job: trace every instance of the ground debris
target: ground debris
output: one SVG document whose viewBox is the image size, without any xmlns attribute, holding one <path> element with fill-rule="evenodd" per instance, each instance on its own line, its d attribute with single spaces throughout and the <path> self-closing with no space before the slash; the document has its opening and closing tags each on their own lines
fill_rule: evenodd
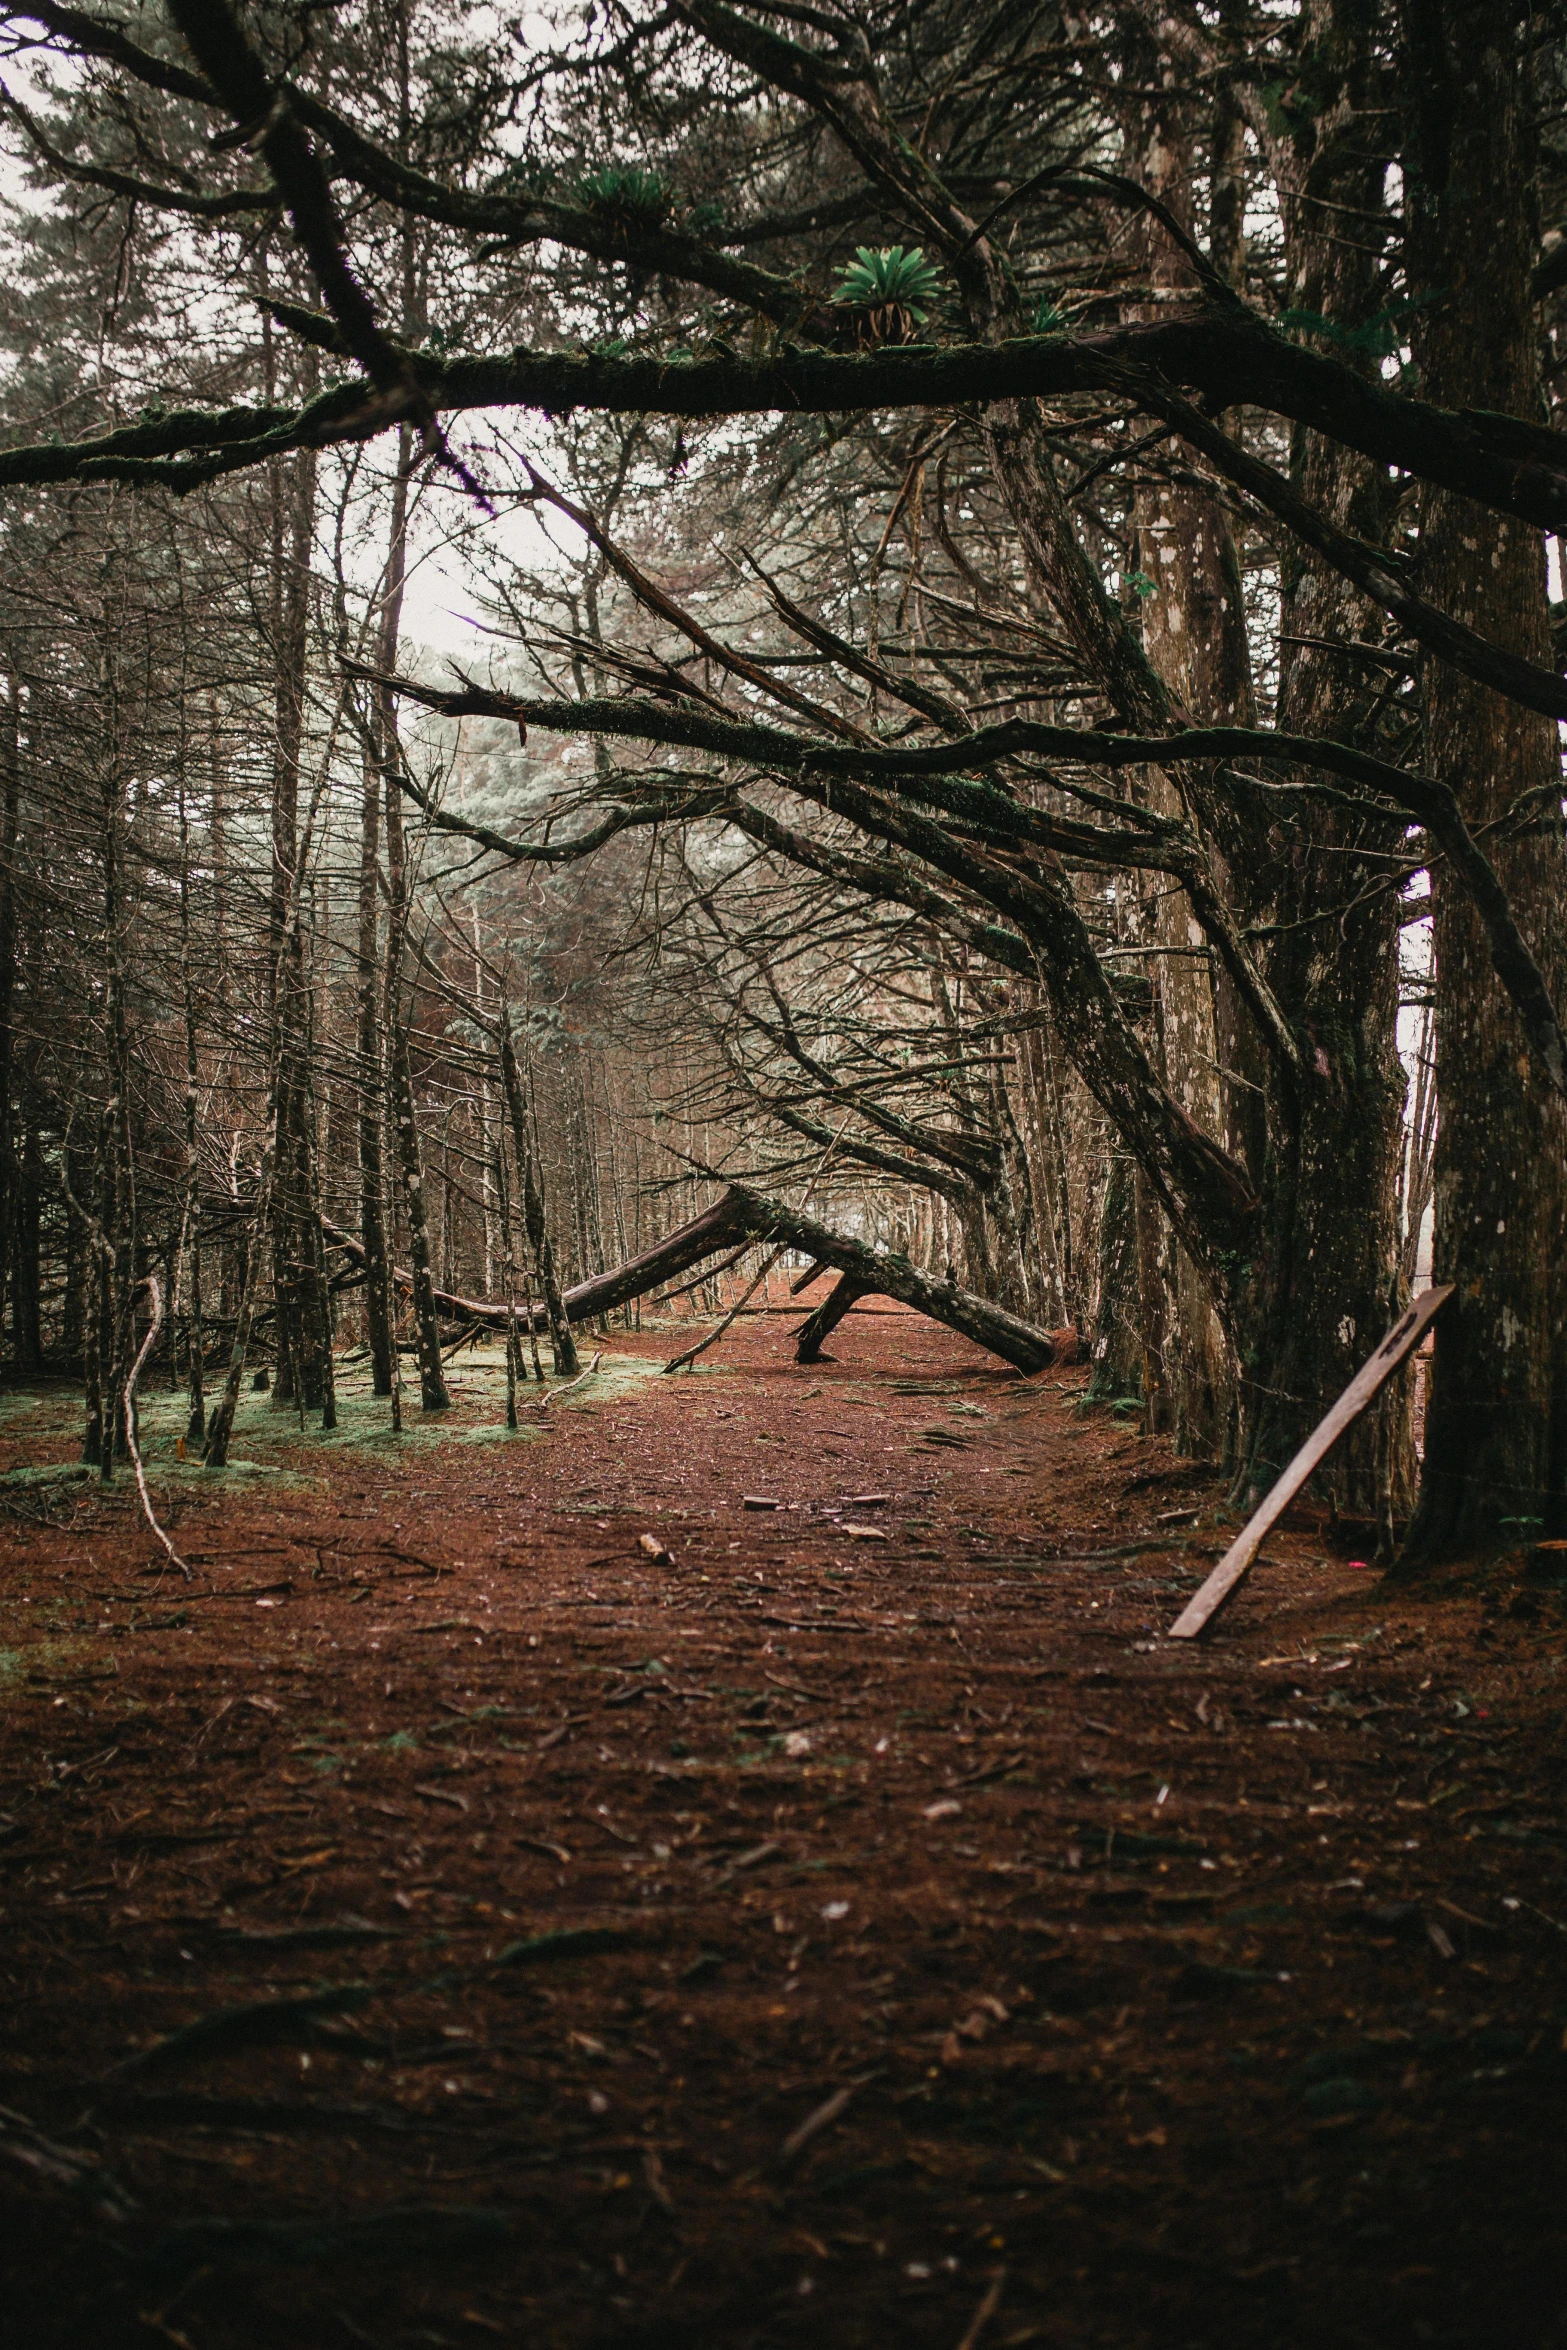
<svg viewBox="0 0 1567 2350">
<path fill-rule="evenodd" d="M 355 1982 L 301 1995 L 258 2001 L 214 2011 L 136 2051 L 109 2068 L 103 2078 L 107 2082 L 123 2081 L 148 2071 L 196 2062 L 243 2048 L 264 2046 L 311 2036 L 321 2019 L 362 2009 L 374 1995 L 370 1985 Z"/>
<path fill-rule="evenodd" d="M 633 1948 L 641 1938 L 633 1929 L 607 1925 L 585 1925 L 550 1930 L 510 1942 L 498 1953 L 496 1965 L 508 1967 L 530 1966 Z"/>
<path fill-rule="evenodd" d="M 293 2266 L 321 2262 L 425 2262 L 507 2245 L 514 2227 L 507 2213 L 480 2208 L 399 2205 L 379 2212 L 342 2218 L 280 2219 L 199 2218 L 181 2222 L 115 2247 L 139 2266 L 174 2274 L 252 2264 Z"/>
<path fill-rule="evenodd" d="M 103 2220 L 127 2220 L 136 2209 L 134 2201 L 104 2168 L 101 2157 L 93 2150 L 64 2145 L 42 2133 L 25 2115 L 0 2105 L 0 2161 L 22 2170 L 41 2185 L 66 2191 Z"/>
</svg>

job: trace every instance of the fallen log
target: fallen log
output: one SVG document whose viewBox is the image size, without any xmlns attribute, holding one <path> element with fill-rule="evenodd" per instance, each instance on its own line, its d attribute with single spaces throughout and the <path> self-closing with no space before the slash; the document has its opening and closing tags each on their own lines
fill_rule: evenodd
<svg viewBox="0 0 1567 2350">
<path fill-rule="evenodd" d="M 884 1251 L 841 1235 L 800 1212 L 736 1185 L 728 1195 L 751 1220 L 755 1237 L 780 1242 L 854 1279 L 862 1294 L 886 1294 L 954 1330 L 1028 1374 L 1047 1368 L 1057 1357 L 1051 1335 L 985 1299 L 919 1271 L 902 1253 Z"/>
<path fill-rule="evenodd" d="M 707 1210 L 632 1259 L 564 1292 L 563 1305 L 572 1323 L 590 1321 L 662 1285 L 703 1260 L 751 1241 L 786 1247 L 846 1276 L 858 1296 L 885 1294 L 959 1333 L 1030 1375 L 1058 1360 L 1052 1335 L 949 1281 L 935 1281 L 899 1253 L 881 1250 L 838 1233 L 803 1212 L 734 1184 Z M 542 1303 L 482 1300 L 435 1290 L 434 1305 L 441 1316 L 504 1332 L 514 1311 L 519 1327 L 548 1327 Z M 322 1219 L 328 1241 L 358 1263 L 363 1261 L 363 1246 L 355 1237 Z M 823 1308 L 801 1329 L 802 1340 L 844 1290 L 840 1282 Z M 407 1294 L 412 1288 L 411 1274 L 394 1267 L 393 1283 Z M 832 1318 L 841 1319 L 852 1296 Z"/>
<path fill-rule="evenodd" d="M 728 1194 L 712 1207 L 632 1259 L 565 1292 L 562 1301 L 571 1322 L 588 1322 L 658 1287 L 707 1258 L 751 1239 L 748 1223 L 735 1214 Z M 506 1301 L 478 1299 L 436 1289 L 433 1303 L 443 1319 L 472 1322 L 504 1332 L 512 1309 Z M 363 1264 L 364 1245 L 355 1237 L 323 1218 L 323 1230 L 332 1247 L 343 1250 L 354 1263 Z M 548 1330 L 545 1305 L 518 1299 L 514 1307 L 519 1328 Z M 411 1293 L 411 1273 L 394 1266 L 391 1279 L 400 1292 Z"/>
</svg>

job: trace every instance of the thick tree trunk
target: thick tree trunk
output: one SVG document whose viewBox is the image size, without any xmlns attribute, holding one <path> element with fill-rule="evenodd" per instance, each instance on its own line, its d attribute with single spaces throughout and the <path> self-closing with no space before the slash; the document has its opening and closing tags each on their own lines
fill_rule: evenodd
<svg viewBox="0 0 1567 2350">
<path fill-rule="evenodd" d="M 599 1275 L 560 1295 L 561 1319 L 583 1322 L 667 1284 L 694 1266 L 750 1238 L 749 1226 L 732 1193 L 726 1193 L 715 1205 L 619 1267 Z M 505 1330 L 514 1314 L 522 1329 L 550 1328 L 548 1307 L 541 1301 L 474 1299 L 439 1289 L 433 1292 L 437 1309 L 444 1318 Z M 329 1222 L 323 1226 L 331 1246 L 343 1250 L 354 1261 L 363 1263 L 363 1244 Z M 393 1283 L 405 1294 L 411 1293 L 412 1277 L 406 1269 L 393 1267 Z"/>
<path fill-rule="evenodd" d="M 729 1193 L 754 1238 L 779 1243 L 835 1267 L 858 1282 L 864 1292 L 889 1295 L 963 1335 L 1029 1374 L 1044 1368 L 1056 1359 L 1053 1337 L 1005 1309 L 949 1284 L 936 1282 L 900 1254 L 871 1248 L 838 1234 L 797 1210 L 736 1185 Z"/>
<path fill-rule="evenodd" d="M 1266 973 L 1305 1047 L 1287 1098 L 1265 1070 L 1269 1164 L 1245 1490 L 1265 1490 L 1359 1366 L 1369 1339 L 1400 1311 L 1398 1201 L 1404 1077 L 1397 1050 L 1399 911 L 1385 863 L 1397 834 L 1330 808 L 1314 808 L 1309 822 L 1278 829 L 1236 873 L 1246 919 L 1273 932 Z M 1387 96 L 1375 23 L 1325 0 L 1310 0 L 1306 30 L 1323 79 L 1310 127 L 1274 155 L 1287 195 L 1285 230 L 1290 305 L 1302 318 L 1331 321 L 1343 356 L 1374 380 L 1372 348 L 1353 356 L 1386 298 L 1370 228 L 1383 206 L 1384 162 L 1366 139 L 1366 120 Z M 1376 749 L 1372 714 L 1387 685 L 1386 667 L 1357 649 L 1384 634 L 1383 617 L 1323 561 L 1297 548 L 1283 565 L 1278 726 Z M 1412 1491 L 1406 1381 L 1397 1384 L 1324 1463 L 1314 1482 L 1342 1506 L 1370 1516 L 1389 1506 L 1406 1516 Z M 1291 472 L 1309 503 L 1372 544 L 1384 541 L 1392 514 L 1386 471 L 1322 435 L 1295 433 Z M 1346 219 L 1367 225 L 1346 237 Z"/>
<path fill-rule="evenodd" d="M 1437 1329 L 1419 1506 L 1404 1555 L 1412 1566 L 1567 1533 L 1567 1111 L 1541 1080 L 1498 982 L 1470 901 L 1440 864 L 1433 869 L 1437 989 L 1434 1279 L 1458 1285 Z M 1533 418 L 1539 407 L 1539 364 L 1530 291 L 1531 157 L 1523 15 L 1490 0 L 1413 0 L 1404 8 L 1408 243 L 1424 394 L 1446 404 Z M 1567 973 L 1560 758 L 1554 725 L 1431 660 L 1425 667 L 1426 766 L 1455 788 L 1471 828 L 1490 827 L 1486 844 L 1558 1002 Z M 1552 661 L 1543 542 L 1536 532 L 1440 490 L 1426 492 L 1421 511 L 1422 592 L 1502 646 L 1543 664 Z"/>
<path fill-rule="evenodd" d="M 1254 724 L 1254 706 L 1240 569 L 1227 515 L 1213 488 L 1179 465 L 1161 479 L 1156 455 L 1134 505 L 1134 569 L 1139 578 L 1142 647 L 1173 703 L 1201 724 Z M 1139 1247 L 1142 1264 L 1145 1431 L 1170 1433 L 1179 1450 L 1228 1461 L 1233 1454 L 1240 1411 L 1235 1360 L 1214 1307 L 1212 1287 L 1143 1186 L 1139 1186 Z M 1153 951 L 1146 965 L 1152 982 L 1156 1055 L 1171 1092 L 1195 1123 L 1230 1146 L 1236 1063 L 1254 1081 L 1264 1073 L 1257 1035 L 1214 959 L 1187 893 L 1160 881 L 1149 888 L 1140 930 Z M 1194 234 L 1197 143 L 1192 101 L 1150 48 L 1138 40 L 1128 61 L 1128 169 Z M 1137 231 L 1143 272 L 1155 289 L 1193 291 L 1190 267 L 1162 226 L 1149 220 Z M 1233 811 L 1196 808 L 1171 776 L 1155 768 L 1141 779 L 1140 798 L 1172 820 L 1223 816 L 1229 847 L 1236 846 Z M 1254 1187 L 1263 1185 L 1264 1160 L 1249 1162 Z M 1133 318 L 1157 315 L 1147 304 L 1132 306 Z M 1218 866 L 1223 852 L 1215 840 L 1209 851 Z"/>
<path fill-rule="evenodd" d="M 1145 1363 L 1137 1202 L 1138 1176 L 1135 1164 L 1112 1135 L 1101 1202 L 1097 1247 L 1097 1272 L 1092 1312 L 1091 1371 L 1088 1395 L 1097 1402 L 1144 1394 Z"/>
</svg>

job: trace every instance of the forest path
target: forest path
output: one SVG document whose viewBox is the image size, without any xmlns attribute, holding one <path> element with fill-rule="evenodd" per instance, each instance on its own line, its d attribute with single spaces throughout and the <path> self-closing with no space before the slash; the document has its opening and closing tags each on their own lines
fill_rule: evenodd
<svg viewBox="0 0 1567 2350">
<path fill-rule="evenodd" d="M 219 1493 L 165 1464 L 173 1408 L 147 1415 L 157 1485 L 196 1580 L 159 1570 L 128 1488 L 0 1487 L 4 1644 L 0 2181 L 8 2339 L 19 2344 L 386 2345 L 502 2339 L 562 2350 L 819 2345 L 1223 2344 L 1553 2341 L 1566 2270 L 1559 2156 L 1567 1970 L 1558 1603 L 1399 1598 L 1302 1521 L 1200 1649 L 1158 1638 L 1231 1530 L 1213 1482 L 1079 1401 L 1080 1372 L 1022 1381 L 950 1334 L 878 1302 L 835 1334 L 833 1364 L 794 1366 L 783 1316 L 743 1321 L 693 1376 L 650 1377 L 672 1336 L 617 1337 L 603 1374 L 533 1436 L 498 1436 L 495 1359 L 462 1357 L 451 1422 L 388 1440 L 382 1407 L 350 1397 L 341 1438 L 299 1440 L 284 1414 L 248 1397 L 235 1450 L 258 1464 Z M 0 1467 L 68 1458 L 74 1399 L 52 1390 L 0 1398 Z M 247 2018 L 250 2003 L 306 1995 L 314 2006 Z M 153 2045 L 214 2015 L 206 2042 Z"/>
</svg>

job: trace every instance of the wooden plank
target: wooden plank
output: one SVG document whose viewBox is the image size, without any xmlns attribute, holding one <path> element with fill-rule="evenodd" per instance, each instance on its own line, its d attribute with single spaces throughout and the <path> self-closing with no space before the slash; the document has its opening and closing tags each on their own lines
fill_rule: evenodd
<svg viewBox="0 0 1567 2350">
<path fill-rule="evenodd" d="M 1327 1454 L 1364 1411 L 1418 1343 L 1453 1291 L 1452 1284 L 1425 1290 L 1399 1320 L 1289 1464 L 1233 1544 L 1168 1632 L 1171 1639 L 1197 1638 L 1233 1594 L 1252 1567 L 1263 1540 Z"/>
</svg>

